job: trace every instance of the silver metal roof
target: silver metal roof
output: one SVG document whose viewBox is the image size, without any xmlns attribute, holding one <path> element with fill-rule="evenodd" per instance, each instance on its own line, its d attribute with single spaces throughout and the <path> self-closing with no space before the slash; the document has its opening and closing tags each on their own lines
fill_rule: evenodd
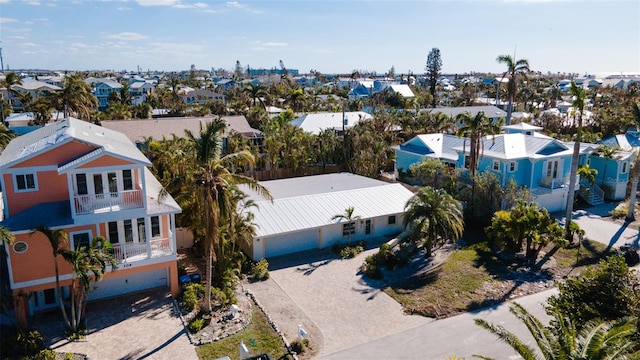
<svg viewBox="0 0 640 360">
<path fill-rule="evenodd" d="M 308 114 L 290 121 L 290 124 L 299 128 L 306 132 L 314 134 L 318 134 L 326 129 L 330 129 L 341 130 L 343 127 L 343 112 L 333 112 L 331 113 L 316 113 Z M 351 128 L 357 123 L 363 120 L 367 120 L 372 118 L 371 114 L 361 111 L 356 112 L 344 112 L 344 119 L 346 122 L 344 126 L 346 128 Z"/>
<path fill-rule="evenodd" d="M 399 183 L 392 184 L 383 182 L 380 186 L 371 187 L 331 192 L 314 193 L 309 195 L 301 195 L 276 199 L 272 202 L 265 200 L 257 202 L 258 207 L 249 209 L 254 213 L 257 226 L 257 237 L 269 236 L 315 228 L 341 222 L 338 220 L 330 220 L 335 214 L 343 214 L 348 207 L 354 206 L 354 216 L 359 216 L 364 219 L 382 216 L 404 213 L 404 209 L 407 202 L 414 194 Z"/>
</svg>

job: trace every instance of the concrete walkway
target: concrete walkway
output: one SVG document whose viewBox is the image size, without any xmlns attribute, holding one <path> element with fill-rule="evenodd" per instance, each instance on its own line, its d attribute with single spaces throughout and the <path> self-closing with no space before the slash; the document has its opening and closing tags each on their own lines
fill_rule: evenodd
<svg viewBox="0 0 640 360">
<path fill-rule="evenodd" d="M 40 315 L 34 319 L 34 324 L 45 337 L 45 345 L 56 352 L 85 354 L 91 360 L 110 359 L 177 359 L 198 360 L 195 348 L 189 341 L 172 299 L 164 288 L 88 303 L 87 308 L 87 320 L 88 334 L 85 339 L 71 342 L 63 338 L 64 326 L 62 316 L 59 310 Z"/>
</svg>

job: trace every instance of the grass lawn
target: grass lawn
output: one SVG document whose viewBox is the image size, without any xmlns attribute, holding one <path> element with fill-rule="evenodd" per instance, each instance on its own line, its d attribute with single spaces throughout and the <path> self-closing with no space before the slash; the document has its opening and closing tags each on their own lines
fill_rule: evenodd
<svg viewBox="0 0 640 360">
<path fill-rule="evenodd" d="M 208 344 L 202 345 L 196 348 L 199 359 L 215 359 L 226 356 L 232 359 L 239 359 L 240 355 L 240 343 L 242 340 L 247 347 L 251 356 L 268 353 L 272 359 L 290 359 L 284 344 L 269 324 L 265 316 L 257 306 L 252 306 L 252 318 L 250 323 L 246 329 L 233 336 Z"/>
<path fill-rule="evenodd" d="M 580 251 L 580 260 L 576 263 L 578 248 L 553 250 L 549 248 L 549 257 L 540 256 L 539 263 L 545 263 L 542 269 L 537 268 L 527 271 L 511 262 L 502 260 L 491 250 L 485 240 L 465 247 L 454 252 L 442 266 L 428 273 L 420 274 L 387 286 L 384 291 L 404 306 L 406 312 L 420 314 L 431 317 L 443 318 L 501 302 L 516 294 L 527 294 L 547 289 L 538 286 L 541 281 L 549 285 L 554 281 L 562 280 L 564 276 L 576 275 L 586 266 L 595 264 L 600 259 L 611 253 L 604 245 L 596 242 L 585 240 Z"/>
</svg>

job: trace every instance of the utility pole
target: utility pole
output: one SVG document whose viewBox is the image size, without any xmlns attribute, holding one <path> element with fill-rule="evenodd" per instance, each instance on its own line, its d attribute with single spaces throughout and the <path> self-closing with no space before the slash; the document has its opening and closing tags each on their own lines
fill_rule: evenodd
<svg viewBox="0 0 640 360">
<path fill-rule="evenodd" d="M 1 67 L 0 73 L 1 71 L 4 75 L 4 65 L 2 55 L 2 48 L 0 48 L 0 69 Z"/>
</svg>

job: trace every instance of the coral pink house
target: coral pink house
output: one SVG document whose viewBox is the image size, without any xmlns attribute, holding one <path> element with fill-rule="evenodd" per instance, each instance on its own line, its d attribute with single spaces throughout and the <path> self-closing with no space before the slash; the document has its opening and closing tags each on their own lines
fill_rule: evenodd
<svg viewBox="0 0 640 360">
<path fill-rule="evenodd" d="M 59 306 L 55 287 L 54 264 L 51 245 L 44 235 L 32 231 L 39 226 L 46 226 L 54 230 L 61 229 L 68 233 L 69 242 L 63 246 L 75 247 L 88 243 L 94 236 L 103 236 L 113 245 L 119 266 L 116 271 L 108 272 L 102 281 L 95 284 L 88 300 L 99 299 L 156 287 L 167 287 L 174 296 L 178 294 L 177 259 L 175 236 L 175 215 L 182 210 L 170 196 L 159 198 L 161 186 L 147 168 L 152 163 L 122 134 L 75 118 L 67 118 L 14 139 L 0 155 L 0 184 L 3 190 L 4 219 L 1 225 L 11 230 L 15 237 L 14 244 L 4 246 L 8 255 L 9 280 L 14 299 L 17 322 L 26 326 L 28 316 L 35 312 Z M 71 277 L 69 265 L 59 256 L 63 297 L 68 297 L 67 286 Z"/>
</svg>

